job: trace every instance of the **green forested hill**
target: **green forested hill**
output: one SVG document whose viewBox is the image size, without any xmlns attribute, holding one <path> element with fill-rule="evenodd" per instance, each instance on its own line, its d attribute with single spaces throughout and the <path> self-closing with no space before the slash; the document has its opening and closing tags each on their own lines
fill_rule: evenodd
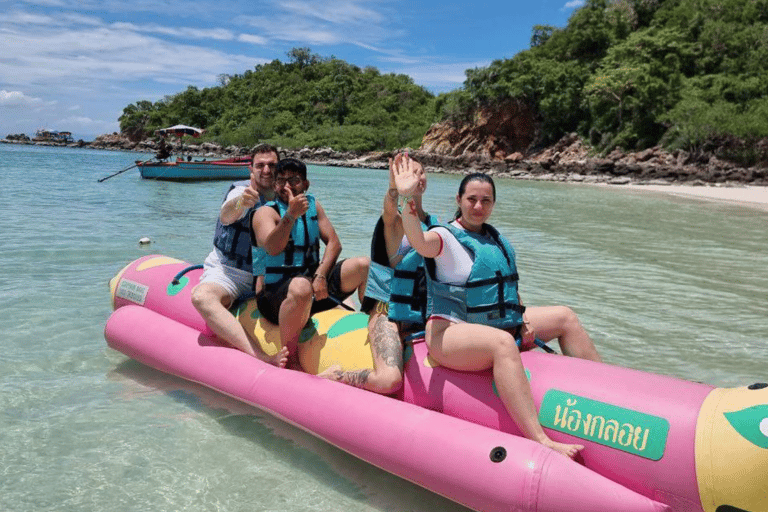
<svg viewBox="0 0 768 512">
<path fill-rule="evenodd" d="M 468 70 L 464 88 L 438 98 L 438 109 L 449 119 L 466 119 L 478 106 L 492 106 L 507 98 L 521 98 L 532 104 L 540 115 L 543 128 L 542 141 L 549 143 L 572 131 L 578 132 L 599 148 L 643 149 L 660 143 L 669 148 L 682 148 L 694 151 L 718 149 L 743 160 L 755 159 L 753 142 L 768 135 L 768 0 L 587 0 L 586 5 L 574 13 L 564 29 L 538 25 L 532 29 L 531 48 L 506 60 L 497 60 L 485 68 Z"/>
<path fill-rule="evenodd" d="M 417 145 L 430 124 L 439 120 L 470 121 L 477 108 L 491 108 L 512 98 L 529 102 L 541 121 L 541 143 L 552 143 L 568 132 L 578 132 L 599 149 L 641 149 L 658 144 L 697 152 L 713 150 L 746 162 L 757 158 L 755 141 L 768 137 L 768 0 L 589 0 L 571 16 L 567 27 L 536 26 L 532 28 L 531 47 L 508 59 L 496 60 L 488 67 L 468 70 L 464 87 L 436 98 L 405 75 L 382 74 L 372 67 L 362 69 L 335 58 L 320 58 L 305 47 L 290 51 L 288 64 L 277 60 L 237 76 L 221 77 L 221 86 L 199 90 L 193 87 L 158 102 L 141 101 L 126 107 L 120 121 L 123 133 L 149 133 L 162 126 L 183 123 L 207 128 L 207 136 L 221 143 L 246 146 L 262 139 L 287 147 L 331 146 L 337 149 L 375 150 Z"/>
<path fill-rule="evenodd" d="M 232 144 L 247 147 L 259 141 L 268 141 L 284 147 L 317 147 L 328 146 L 342 150 L 372 150 L 418 145 L 434 118 L 434 95 L 416 84 L 406 75 L 382 74 L 373 66 L 363 69 L 334 58 L 322 58 L 306 48 L 297 48 L 288 53 L 289 62 L 273 61 L 236 76 L 220 76 L 221 86 L 200 90 L 195 87 L 157 102 L 140 101 L 125 108 L 119 120 L 122 132 L 135 138 L 153 134 L 155 129 L 180 123 L 206 128 L 206 137 L 226 146 Z"/>
</svg>

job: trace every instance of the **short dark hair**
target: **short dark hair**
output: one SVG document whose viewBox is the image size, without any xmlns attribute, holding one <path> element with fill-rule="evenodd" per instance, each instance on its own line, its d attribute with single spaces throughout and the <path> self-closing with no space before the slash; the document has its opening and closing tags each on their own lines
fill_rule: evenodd
<svg viewBox="0 0 768 512">
<path fill-rule="evenodd" d="M 305 164 L 301 161 L 295 158 L 286 158 L 279 161 L 276 167 L 275 172 L 275 176 L 278 176 L 284 174 L 289 171 L 293 171 L 302 177 L 303 181 L 307 179 L 307 169 Z"/>
<path fill-rule="evenodd" d="M 281 159 L 279 151 L 275 146 L 265 143 L 260 143 L 253 147 L 251 151 L 251 161 L 257 154 L 273 153 L 277 156 L 278 162 Z"/>
</svg>

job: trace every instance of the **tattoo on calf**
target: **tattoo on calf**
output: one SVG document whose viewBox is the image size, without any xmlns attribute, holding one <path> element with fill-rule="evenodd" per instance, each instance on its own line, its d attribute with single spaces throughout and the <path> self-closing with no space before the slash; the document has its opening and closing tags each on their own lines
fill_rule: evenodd
<svg viewBox="0 0 768 512">
<path fill-rule="evenodd" d="M 335 376 L 338 381 L 355 387 L 362 388 L 367 383 L 371 370 L 369 369 L 362 369 L 364 370 L 350 371 L 346 371 L 340 370 L 335 373 Z"/>
<path fill-rule="evenodd" d="M 387 366 L 394 367 L 402 370 L 403 366 L 403 347 L 396 326 L 387 319 L 386 316 L 380 315 L 374 320 L 373 327 L 369 330 L 369 337 L 374 357 L 382 360 Z"/>
</svg>

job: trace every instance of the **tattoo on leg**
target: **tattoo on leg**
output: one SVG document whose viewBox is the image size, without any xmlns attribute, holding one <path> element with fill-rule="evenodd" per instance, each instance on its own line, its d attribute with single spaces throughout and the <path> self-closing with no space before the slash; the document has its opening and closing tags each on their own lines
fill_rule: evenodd
<svg viewBox="0 0 768 512">
<path fill-rule="evenodd" d="M 339 370 L 334 373 L 337 381 L 360 388 L 364 387 L 372 370 L 368 369 L 362 369 L 364 370 L 350 371 Z"/>
<path fill-rule="evenodd" d="M 402 374 L 403 366 L 403 348 L 396 325 L 390 322 L 385 314 L 377 314 L 373 319 L 369 329 L 369 339 L 374 358 L 374 366 L 377 361 L 389 367 L 396 367 Z M 360 388 L 365 386 L 374 370 L 368 369 L 346 371 L 338 367 L 330 368 L 319 376 Z"/>
<path fill-rule="evenodd" d="M 403 366 L 403 347 L 396 326 L 388 320 L 387 316 L 379 315 L 374 321 L 373 327 L 369 330 L 369 337 L 375 360 L 378 356 L 387 366 L 399 368 L 402 372 Z"/>
</svg>

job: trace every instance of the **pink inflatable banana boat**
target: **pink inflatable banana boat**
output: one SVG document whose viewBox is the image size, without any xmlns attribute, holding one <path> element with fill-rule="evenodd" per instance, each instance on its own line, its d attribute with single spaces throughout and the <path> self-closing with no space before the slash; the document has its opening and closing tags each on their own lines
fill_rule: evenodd
<svg viewBox="0 0 768 512">
<path fill-rule="evenodd" d="M 609 365 L 535 352 L 522 354 L 541 420 L 552 439 L 586 445 L 576 463 L 522 437 L 497 397 L 490 372 L 457 372 L 435 365 L 422 342 L 406 349 L 405 385 L 397 397 L 381 396 L 301 372 L 272 367 L 216 341 L 190 303 L 190 293 L 202 271 L 194 270 L 178 276 L 189 264 L 162 256 L 146 256 L 128 265 L 110 282 L 115 311 L 106 324 L 105 335 L 109 346 L 151 367 L 204 385 L 270 413 L 366 461 L 475 510 L 558 512 L 635 511 L 768 512 L 768 386 L 762 384 L 729 390 Z M 301 364 L 315 374 L 333 363 L 353 368 L 371 365 L 364 315 L 334 310 L 316 316 L 302 335 Z M 279 336 L 250 303 L 235 310 L 246 330 L 258 339 L 265 351 L 277 350 Z"/>
</svg>

